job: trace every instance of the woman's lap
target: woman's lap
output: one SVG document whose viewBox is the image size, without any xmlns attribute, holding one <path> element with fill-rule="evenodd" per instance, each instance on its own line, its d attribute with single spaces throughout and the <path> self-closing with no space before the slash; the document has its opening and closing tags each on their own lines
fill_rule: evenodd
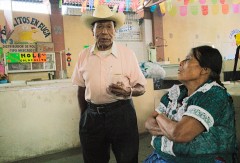
<svg viewBox="0 0 240 163">
<path fill-rule="evenodd" d="M 143 163 L 171 163 L 165 160 L 155 151 L 152 152 L 154 153 L 152 153 L 145 159 Z"/>
</svg>

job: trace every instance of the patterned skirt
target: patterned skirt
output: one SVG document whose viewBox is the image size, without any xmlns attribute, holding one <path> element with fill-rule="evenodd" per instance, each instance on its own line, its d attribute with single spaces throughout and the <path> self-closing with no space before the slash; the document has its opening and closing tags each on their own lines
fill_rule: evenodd
<svg viewBox="0 0 240 163">
<path fill-rule="evenodd" d="M 176 163 L 176 162 L 164 160 L 161 156 L 162 155 L 159 155 L 154 149 L 153 153 L 148 156 L 143 162 L 144 163 Z M 215 159 L 214 163 L 226 163 L 225 161 L 220 159 L 221 158 L 215 158 Z"/>
</svg>

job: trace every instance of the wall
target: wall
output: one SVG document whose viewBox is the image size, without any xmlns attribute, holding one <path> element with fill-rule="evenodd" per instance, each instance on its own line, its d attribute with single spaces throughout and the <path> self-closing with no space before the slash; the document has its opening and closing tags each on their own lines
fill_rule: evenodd
<svg viewBox="0 0 240 163">
<path fill-rule="evenodd" d="M 0 88 L 0 116 L 1 122 L 0 127 L 1 131 L 0 136 L 0 162 L 16 160 L 41 155 L 79 146 L 78 135 L 78 129 L 79 115 L 78 104 L 76 100 L 77 95 L 76 90 L 69 81 L 67 82 L 63 80 L 59 83 L 45 84 L 41 84 L 25 87 L 20 87 Z"/>
<path fill-rule="evenodd" d="M 177 7 L 176 16 L 171 16 L 168 11 L 163 18 L 163 36 L 167 41 L 168 46 L 164 48 L 164 52 L 165 60 L 169 59 L 171 63 L 177 63 L 185 57 L 193 46 L 197 46 L 202 44 L 206 44 L 213 45 L 221 51 L 223 55 L 228 55 L 227 52 L 232 49 L 234 49 L 234 55 L 236 48 L 234 42 L 235 42 L 234 38 L 230 38 L 230 33 L 235 29 L 240 29 L 239 24 L 240 14 L 234 14 L 231 9 L 231 6 L 229 6 L 229 14 L 222 14 L 220 1 L 216 3 L 219 4 L 219 13 L 214 15 L 211 9 L 212 5 L 209 5 L 209 13 L 205 17 L 201 13 L 201 7 L 199 11 L 198 15 L 192 15 L 189 7 L 187 11 L 188 12 L 186 16 L 180 16 L 178 9 L 182 4 L 183 6 L 183 1 L 172 1 L 172 6 Z M 197 5 L 199 8 L 200 6 L 199 1 L 195 1 L 187 6 L 192 6 Z M 234 2 L 227 0 L 224 2 L 227 4 L 231 4 Z M 212 1 L 206 2 L 210 4 Z"/>
<path fill-rule="evenodd" d="M 51 28 L 49 15 L 45 14 L 41 14 L 24 12 L 13 12 L 13 18 L 14 30 L 11 36 L 7 42 L 6 41 L 7 44 L 16 43 L 33 43 L 37 41 L 40 42 L 52 42 L 51 32 Z M 0 20 L 1 30 L 3 30 L 5 25 L 3 10 L 0 10 Z M 1 32 L 3 32 L 2 36 L 5 42 L 5 35 L 3 31 Z M 2 46 L 2 41 L 0 41 L 0 46 Z"/>
<path fill-rule="evenodd" d="M 20 43 L 27 44 L 25 43 L 46 42 L 52 42 L 51 32 L 50 17 L 49 15 L 45 14 L 40 14 L 24 12 L 13 12 L 14 23 L 15 29 L 14 27 L 14 31 L 8 41 L 7 42 L 4 28 L 5 24 L 3 11 L 1 9 L 0 11 L 0 24 L 1 28 L 2 38 L 0 41 L 0 47 L 2 47 L 4 42 L 4 44 L 15 44 Z M 48 72 L 43 72 L 33 73 L 29 72 L 31 73 L 25 73 L 9 74 L 9 77 L 10 81 L 13 80 L 30 80 L 36 78 L 48 79 Z M 1 61 L 1 56 L 0 58 L 0 63 Z M 4 51 L 5 53 L 8 51 Z"/>
<path fill-rule="evenodd" d="M 91 30 L 87 29 L 82 23 L 80 16 L 63 16 L 64 34 L 65 41 L 65 45 L 66 53 L 71 53 L 71 57 L 72 61 L 71 60 L 70 66 L 67 66 L 67 76 L 70 77 L 72 73 L 76 62 L 78 57 L 79 52 L 83 49 L 85 45 L 89 45 L 93 44 L 94 41 L 93 36 Z"/>
</svg>

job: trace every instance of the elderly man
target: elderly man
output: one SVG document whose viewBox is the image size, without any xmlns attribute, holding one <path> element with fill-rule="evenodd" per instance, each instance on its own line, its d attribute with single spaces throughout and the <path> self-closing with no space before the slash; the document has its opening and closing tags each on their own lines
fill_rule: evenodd
<svg viewBox="0 0 240 163">
<path fill-rule="evenodd" d="M 131 98 L 134 96 L 139 96 L 144 94 L 146 81 L 139 67 L 137 59 L 133 51 L 124 46 L 118 44 L 113 41 L 115 34 L 115 30 L 119 28 L 124 24 L 125 16 L 123 13 L 118 13 L 112 12 L 108 6 L 100 5 L 94 11 L 93 16 L 85 15 L 82 18 L 84 23 L 92 30 L 95 40 L 95 44 L 84 50 L 80 53 L 72 78 L 73 84 L 78 85 L 78 99 L 81 112 L 80 127 L 80 139 L 85 163 L 105 163 L 109 162 L 110 156 L 110 149 L 111 147 L 118 163 L 137 163 L 138 159 L 139 137 L 138 133 L 136 113 Z"/>
</svg>

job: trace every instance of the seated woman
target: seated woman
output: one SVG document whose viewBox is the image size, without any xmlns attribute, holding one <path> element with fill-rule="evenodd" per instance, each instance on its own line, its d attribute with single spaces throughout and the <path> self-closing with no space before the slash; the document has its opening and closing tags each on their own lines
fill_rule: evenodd
<svg viewBox="0 0 240 163">
<path fill-rule="evenodd" d="M 179 85 L 174 85 L 161 99 L 160 105 L 155 110 L 149 117 L 145 123 L 146 129 L 153 135 L 151 143 L 155 150 L 145 161 L 145 163 L 209 163 L 222 162 L 231 163 L 235 161 L 236 147 L 236 142 L 235 119 L 234 108 L 232 99 L 223 85 L 220 80 L 220 76 L 222 65 L 222 57 L 219 51 L 209 46 L 201 46 L 192 49 L 189 55 L 187 55 L 186 59 L 180 62 L 178 76 L 178 80 L 183 84 Z"/>
</svg>

